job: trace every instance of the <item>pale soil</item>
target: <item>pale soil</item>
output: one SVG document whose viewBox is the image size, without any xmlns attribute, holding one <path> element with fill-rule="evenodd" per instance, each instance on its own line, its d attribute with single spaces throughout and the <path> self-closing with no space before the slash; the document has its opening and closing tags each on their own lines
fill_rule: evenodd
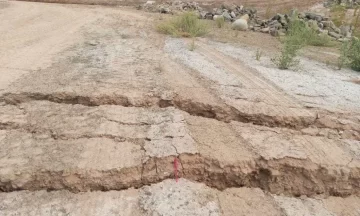
<svg viewBox="0 0 360 216">
<path fill-rule="evenodd" d="M 253 59 L 254 48 L 248 45 L 216 42 L 208 38 L 197 39 L 195 51 L 189 51 L 190 40 L 166 37 L 155 32 L 154 25 L 160 16 L 127 8 L 18 2 L 6 2 L 0 8 L 0 75 L 0 215 L 223 215 L 359 215 L 360 175 L 360 134 L 359 85 L 350 81 L 360 79 L 359 74 L 348 70 L 336 71 L 319 62 L 303 59 L 303 67 L 298 71 L 278 71 L 269 61 L 267 53 L 259 63 Z M 174 161 L 178 162 L 179 182 L 174 181 Z"/>
<path fill-rule="evenodd" d="M 298 216 L 332 216 L 336 215 L 347 216 L 355 216 L 359 215 L 360 211 L 358 204 L 360 199 L 353 196 L 345 198 L 330 197 L 325 199 L 313 198 L 293 198 L 268 194 L 263 192 L 259 189 L 247 188 L 233 188 L 222 191 L 215 190 L 198 183 L 194 183 L 184 179 L 180 179 L 178 183 L 172 180 L 166 180 L 162 182 L 151 186 L 147 186 L 137 190 L 133 189 L 122 191 L 96 192 L 75 194 L 65 191 L 48 192 L 44 191 L 28 192 L 30 191 L 15 192 L 8 194 L 0 194 L 0 199 L 3 215 L 11 215 L 16 213 L 16 215 L 93 215 L 100 216 L 105 215 L 109 216 L 116 215 L 132 216 L 149 215 L 172 215 L 191 216 L 196 215 L 203 216 L 229 215 L 246 216 L 250 215 L 259 216 L 267 215 L 274 216 L 283 216 L 287 215 Z"/>
</svg>

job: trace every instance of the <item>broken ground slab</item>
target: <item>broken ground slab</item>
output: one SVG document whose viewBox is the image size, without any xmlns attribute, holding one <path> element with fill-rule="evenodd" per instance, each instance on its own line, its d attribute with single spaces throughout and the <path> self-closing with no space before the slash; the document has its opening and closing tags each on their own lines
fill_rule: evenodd
<svg viewBox="0 0 360 216">
<path fill-rule="evenodd" d="M 14 50 L 14 55 L 0 59 L 7 67 L 1 69 L 3 73 L 11 76 L 15 74 L 5 68 L 19 68 L 26 71 L 20 76 L 6 81 L 0 96 L 0 103 L 15 104 L 33 100 L 46 100 L 60 103 L 81 104 L 89 106 L 108 105 L 120 105 L 130 107 L 167 107 L 172 106 L 196 116 L 202 116 L 227 122 L 231 121 L 250 122 L 261 125 L 305 129 L 309 127 L 329 128 L 339 136 L 346 139 L 360 139 L 360 123 L 358 118 L 346 119 L 319 117 L 316 112 L 307 110 L 303 105 L 252 70 L 240 62 L 215 52 L 202 43 L 194 52 L 188 51 L 186 43 L 177 39 L 167 41 L 165 47 L 166 55 L 162 49 L 163 37 L 155 33 L 151 26 L 154 16 L 125 9 L 83 7 L 79 6 L 67 7 L 60 5 L 36 4 L 35 3 L 10 3 L 9 12 L 29 10 L 28 16 L 40 17 L 52 23 L 52 14 L 43 14 L 42 9 L 54 10 L 58 7 L 65 14 L 72 10 L 79 14 L 83 9 L 92 19 L 75 26 L 65 27 L 73 29 L 68 36 L 68 43 L 54 47 L 50 53 L 45 53 L 37 58 L 37 68 L 28 66 L 33 64 L 27 57 L 19 61 L 16 55 L 27 55 L 24 50 L 13 47 L 13 38 L 17 38 L 16 42 L 24 44 L 28 51 L 43 45 L 41 39 L 33 43 L 29 43 L 27 38 L 20 39 L 16 31 L 9 31 L 3 38 L 9 50 Z M 16 25 L 27 17 L 18 17 L 10 22 Z M 323 136 L 331 137 L 314 129 L 310 128 L 311 132 Z M 50 27 L 44 32 L 48 35 L 56 35 Z M 56 37 L 46 41 L 48 46 L 56 42 Z M 26 28 L 30 28 L 37 23 L 31 23 Z M 192 61 L 186 61 L 190 56 Z"/>
<path fill-rule="evenodd" d="M 42 191 L 36 191 L 34 192 L 26 191 L 6 193 L 0 193 L 0 207 L 2 215 L 74 215 L 130 215 L 164 215 L 171 216 L 180 215 L 184 216 L 191 215 L 210 215 L 215 216 L 219 215 L 230 216 L 260 216 L 264 215 L 281 216 L 307 215 L 326 216 L 356 216 L 360 214 L 359 202 L 359 198 L 353 196 L 345 198 L 330 197 L 326 198 L 294 198 L 282 196 L 276 196 L 266 193 L 259 189 L 245 188 L 230 188 L 223 191 L 219 191 L 208 187 L 203 184 L 191 182 L 185 179 L 181 179 L 177 182 L 172 179 L 160 183 L 138 189 L 131 189 L 120 191 L 73 193 L 66 191 L 54 191 L 50 192 Z"/>
<path fill-rule="evenodd" d="M 6 58 L 0 60 L 5 62 L 12 68 L 20 68 L 30 70 L 17 79 L 11 81 L 2 92 L 0 100 L 10 104 L 15 104 L 31 100 L 48 100 L 60 103 L 82 104 L 91 106 L 110 104 L 127 106 L 146 107 L 156 106 L 161 107 L 174 106 L 193 115 L 209 117 L 224 121 L 234 120 L 272 126 L 280 126 L 296 128 L 302 128 L 311 125 L 314 121 L 317 115 L 308 111 L 284 94 L 275 90 L 263 80 L 245 71 L 232 73 L 228 68 L 223 69 L 224 63 L 219 62 L 219 66 L 207 63 L 216 61 L 209 56 L 204 60 L 194 58 L 194 62 L 198 62 L 208 68 L 189 68 L 179 63 L 171 61 L 162 49 L 163 39 L 148 25 L 152 20 L 138 12 L 124 11 L 106 8 L 102 14 L 93 8 L 86 13 L 93 15 L 91 22 L 81 24 L 81 28 L 74 28 L 73 32 L 77 36 L 72 45 L 65 45 L 49 56 L 45 53 L 43 58 L 39 58 L 40 69 L 36 70 L 27 66 L 31 63 L 26 60 L 17 61 Z M 11 11 L 22 10 L 29 8 L 34 9 L 30 15 L 41 16 L 52 23 L 51 15 L 41 13 L 42 6 L 31 3 L 25 3 L 19 7 L 19 3 L 15 3 L 10 7 Z M 26 44 L 27 40 L 23 40 L 17 39 L 27 45 L 27 49 L 43 45 L 38 43 Z M 7 33 L 6 42 L 12 43 L 10 39 L 12 33 Z M 16 24 L 19 20 L 9 21 Z M 65 6 L 47 6 L 52 8 Z M 5 75 L 10 72 L 4 69 Z M 81 10 L 79 5 L 75 11 Z M 65 10 L 72 10 L 68 6 Z M 206 74 L 203 69 L 208 70 Z"/>
<path fill-rule="evenodd" d="M 330 112 L 328 109 L 305 109 L 306 102 L 292 94 L 292 91 L 284 87 L 286 81 L 273 79 L 266 72 L 269 70 L 277 70 L 272 68 L 266 68 L 253 60 L 251 55 L 248 56 L 249 51 L 231 46 L 232 45 L 209 42 L 202 40 L 197 40 L 197 49 L 194 51 L 188 51 L 186 41 L 179 39 L 167 39 L 165 49 L 171 57 L 193 69 L 202 77 L 211 81 L 207 88 L 222 99 L 224 103 L 235 109 L 234 120 L 242 122 L 251 122 L 262 125 L 269 126 L 287 127 L 302 128 L 310 126 L 308 131 L 315 130 L 319 128 L 331 129 L 337 132 L 340 137 L 347 139 L 360 139 L 360 121 L 357 103 L 358 95 L 354 95 L 357 89 L 355 84 L 349 84 L 344 81 L 339 81 L 344 90 L 341 94 L 348 92 L 355 97 L 350 100 L 341 99 L 337 96 L 337 103 L 331 102 L 345 108 Z M 296 84 L 288 84 L 290 87 Z M 250 65 L 250 61 L 255 66 Z M 346 108 L 350 108 L 351 112 Z"/>
<path fill-rule="evenodd" d="M 295 130 L 280 128 L 271 128 L 236 122 L 227 123 L 207 118 L 192 116 L 175 108 L 140 108 L 105 105 L 95 107 L 80 105 L 62 104 L 44 101 L 33 101 L 15 106 L 11 105 L 0 106 L 1 144 L 2 148 L 0 160 L 0 187 L 2 191 L 52 189 L 67 189 L 73 191 L 102 190 L 117 190 L 159 182 L 174 176 L 174 159 L 179 161 L 179 175 L 221 189 L 232 187 L 258 187 L 276 194 L 282 193 L 296 196 L 305 194 L 311 196 L 318 194 L 344 196 L 360 193 L 359 178 L 359 142 L 354 140 L 329 139 L 324 137 L 305 135 Z"/>
</svg>

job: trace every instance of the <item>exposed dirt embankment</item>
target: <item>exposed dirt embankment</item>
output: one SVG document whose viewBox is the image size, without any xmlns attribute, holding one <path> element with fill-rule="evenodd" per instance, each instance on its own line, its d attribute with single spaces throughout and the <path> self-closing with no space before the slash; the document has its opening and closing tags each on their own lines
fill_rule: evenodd
<svg viewBox="0 0 360 216">
<path fill-rule="evenodd" d="M 36 170 L 31 170 L 31 173 L 24 173 L 18 174 L 17 179 L 9 180 L 1 179 L 0 188 L 2 192 L 10 192 L 20 190 L 68 190 L 74 192 L 99 191 L 122 190 L 135 187 L 140 188 L 147 185 L 158 183 L 167 179 L 174 179 L 174 173 L 173 162 L 176 157 L 181 163 L 180 172 L 179 176 L 186 179 L 202 183 L 214 188 L 221 190 L 234 187 L 243 187 L 260 188 L 265 191 L 275 194 L 281 194 L 298 197 L 304 195 L 312 197 L 320 194 L 326 196 L 338 196 L 343 197 L 360 194 L 359 177 L 360 168 L 352 168 L 348 170 L 337 170 L 331 169 L 306 161 L 291 159 L 277 160 L 269 161 L 261 159 L 253 161 L 249 164 L 237 164 L 226 166 L 221 166 L 219 161 L 209 158 L 205 158 L 200 155 L 179 154 L 177 157 L 173 156 L 158 158 L 151 158 L 140 166 L 123 169 L 114 169 L 106 171 L 90 170 L 66 170 L 58 171 Z M 343 173 L 341 177 L 338 174 Z"/>
<path fill-rule="evenodd" d="M 232 187 L 257 187 L 275 194 L 286 194 L 290 196 L 306 195 L 311 196 L 318 194 L 337 196 L 359 195 L 360 191 L 358 141 L 333 140 L 322 137 L 303 135 L 294 130 L 257 126 L 235 122 L 226 123 L 211 119 L 193 116 L 173 108 L 141 108 L 106 105 L 92 107 L 75 104 L 71 105 L 54 103 L 43 101 L 33 101 L 16 106 L 8 105 L 0 107 L 1 124 L 0 141 L 3 150 L 0 155 L 0 190 L 6 192 L 21 190 L 57 190 L 66 189 L 74 192 L 94 190 L 121 190 L 133 187 L 137 188 L 162 181 L 174 177 L 174 160 L 178 161 L 179 176 L 191 180 L 196 181 L 221 190 Z"/>
<path fill-rule="evenodd" d="M 166 100 L 155 97 L 148 97 L 140 103 L 133 104 L 131 98 L 122 95 L 114 96 L 105 95 L 89 96 L 81 96 L 68 93 L 57 93 L 46 95 L 39 93 L 24 93 L 16 94 L 8 93 L 0 97 L 0 101 L 13 105 L 20 105 L 27 102 L 34 101 L 48 101 L 62 104 L 78 104 L 88 106 L 117 105 L 127 107 L 144 107 L 148 108 L 155 107 L 160 108 L 173 107 L 186 112 L 191 115 L 214 119 L 225 122 L 235 121 L 271 127 L 280 127 L 298 130 L 304 134 L 320 136 L 341 137 L 342 133 L 348 139 L 360 140 L 360 125 L 348 120 L 344 117 L 335 118 L 328 114 L 320 114 L 317 118 L 313 117 L 274 116 L 260 113 L 256 114 L 247 113 L 230 106 L 215 106 L 211 104 L 206 104 L 199 102 L 176 97 Z M 10 123 L 0 123 L 0 128 L 17 128 L 16 124 Z M 326 135 L 330 131 L 331 135 Z"/>
</svg>

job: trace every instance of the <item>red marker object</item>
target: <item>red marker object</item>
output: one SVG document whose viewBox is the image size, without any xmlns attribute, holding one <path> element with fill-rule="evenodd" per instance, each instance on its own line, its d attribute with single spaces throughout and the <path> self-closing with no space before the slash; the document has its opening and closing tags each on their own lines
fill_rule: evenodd
<svg viewBox="0 0 360 216">
<path fill-rule="evenodd" d="M 178 167 L 177 158 L 174 158 L 174 173 L 176 181 L 177 183 L 178 181 Z"/>
</svg>

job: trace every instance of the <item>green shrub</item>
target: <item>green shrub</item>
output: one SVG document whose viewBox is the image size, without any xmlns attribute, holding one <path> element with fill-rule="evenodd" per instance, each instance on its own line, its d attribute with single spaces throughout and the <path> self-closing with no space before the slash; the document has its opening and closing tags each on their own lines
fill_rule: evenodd
<svg viewBox="0 0 360 216">
<path fill-rule="evenodd" d="M 276 57 L 271 59 L 274 64 L 280 69 L 284 70 L 298 65 L 299 64 L 299 60 L 296 59 L 297 53 L 300 48 L 298 45 L 295 44 L 294 45 L 292 41 L 287 41 L 289 42 L 285 42 L 281 51 L 280 55 Z"/>
<path fill-rule="evenodd" d="M 182 37 L 195 37 L 202 36 L 208 33 L 208 27 L 205 22 L 199 19 L 198 19 L 197 15 L 191 12 L 187 12 L 182 14 L 181 15 L 170 20 L 162 23 L 157 26 L 157 30 L 162 33 L 171 35 L 177 37 L 181 36 Z"/>
<path fill-rule="evenodd" d="M 225 22 L 225 18 L 222 16 L 220 16 L 216 18 L 215 21 L 216 25 L 218 28 L 222 28 L 224 26 Z"/>
<path fill-rule="evenodd" d="M 276 64 L 279 69 L 287 69 L 295 66 L 300 62 L 296 58 L 299 50 L 303 47 L 307 45 L 318 46 L 332 46 L 334 45 L 330 37 L 324 34 L 318 34 L 315 29 L 308 27 L 304 21 L 298 19 L 294 19 L 289 25 L 287 33 L 285 37 L 282 42 L 283 42 L 283 46 L 281 52 L 279 56 L 272 59 L 272 61 Z"/>
<path fill-rule="evenodd" d="M 353 39 L 350 44 L 348 53 L 348 57 L 350 66 L 353 70 L 360 71 L 360 40 L 356 39 Z"/>
<path fill-rule="evenodd" d="M 189 46 L 189 50 L 192 51 L 194 51 L 196 47 L 195 42 L 195 38 L 192 38 L 191 42 Z"/>
<path fill-rule="evenodd" d="M 341 48 L 341 53 L 339 59 L 339 69 L 340 69 L 344 66 L 348 66 L 352 69 L 358 71 L 360 71 L 360 40 L 358 39 L 353 39 L 349 42 L 344 42 Z"/>
<path fill-rule="evenodd" d="M 330 37 L 326 34 L 318 34 L 313 30 L 311 30 L 308 37 L 307 38 L 307 44 L 313 46 L 317 46 L 326 47 L 335 46 L 335 44 Z"/>
<path fill-rule="evenodd" d="M 338 69 L 341 70 L 344 66 L 348 65 L 348 52 L 350 43 L 348 42 L 343 42 L 343 43 L 340 49 L 340 57 L 339 55 L 337 66 L 338 64 Z"/>
<path fill-rule="evenodd" d="M 289 26 L 287 34 L 283 42 L 283 46 L 281 52 L 279 56 L 272 59 L 273 63 L 280 69 L 288 69 L 297 65 L 298 65 L 299 61 L 296 58 L 298 52 L 302 47 L 306 45 L 307 41 L 306 39 L 307 35 L 307 31 L 305 31 L 306 28 L 305 23 L 299 20 L 295 20 L 289 24 Z"/>
<path fill-rule="evenodd" d="M 257 49 L 255 54 L 255 58 L 257 61 L 261 61 L 260 60 L 263 54 L 262 50 L 258 49 Z"/>
</svg>

